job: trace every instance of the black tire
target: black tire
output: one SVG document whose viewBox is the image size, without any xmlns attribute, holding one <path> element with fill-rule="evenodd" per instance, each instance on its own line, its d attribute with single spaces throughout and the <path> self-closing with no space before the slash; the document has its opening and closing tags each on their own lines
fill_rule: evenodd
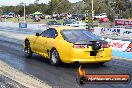
<svg viewBox="0 0 132 88">
<path fill-rule="evenodd" d="M 24 49 L 25 57 L 28 58 L 32 57 L 32 53 L 33 54 L 31 49 L 29 41 L 25 41 L 25 48 Z"/>
<path fill-rule="evenodd" d="M 59 55 L 59 54 L 56 49 L 52 49 L 50 52 L 50 61 L 51 65 L 57 66 L 60 65 L 61 61 Z"/>
</svg>

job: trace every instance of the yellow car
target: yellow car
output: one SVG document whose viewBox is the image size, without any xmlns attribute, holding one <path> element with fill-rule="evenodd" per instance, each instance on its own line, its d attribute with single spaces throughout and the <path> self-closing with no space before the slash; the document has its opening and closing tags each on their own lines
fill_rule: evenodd
<svg viewBox="0 0 132 88">
<path fill-rule="evenodd" d="M 50 60 L 50 63 L 53 65 L 59 65 L 61 62 L 66 63 L 72 63 L 76 62 L 81 63 L 100 63 L 102 64 L 111 60 L 112 49 L 111 48 L 107 42 L 103 40 L 99 37 L 95 35 L 89 31 L 75 27 L 72 27 L 63 26 L 59 27 L 52 27 L 46 30 L 39 34 L 40 33 L 36 33 L 36 35 L 32 36 L 28 36 L 24 41 L 24 49 L 26 57 L 31 57 L 33 53 L 36 53 Z"/>
</svg>

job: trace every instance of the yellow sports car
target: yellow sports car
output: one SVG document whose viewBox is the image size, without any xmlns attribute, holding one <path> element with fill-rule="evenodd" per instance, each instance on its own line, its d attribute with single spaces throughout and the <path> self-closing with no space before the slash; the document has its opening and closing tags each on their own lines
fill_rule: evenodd
<svg viewBox="0 0 132 88">
<path fill-rule="evenodd" d="M 111 60 L 112 49 L 111 48 L 107 42 L 103 40 L 99 37 L 95 35 L 89 31 L 75 27 L 62 26 L 60 27 L 52 27 L 46 30 L 39 34 L 40 33 L 36 33 L 36 35 L 32 36 L 28 36 L 24 41 L 24 51 L 27 58 L 31 57 L 33 53 L 36 53 L 50 60 L 50 63 L 53 65 L 59 65 L 61 62 L 66 63 L 75 63 L 73 62 L 82 63 L 100 63 L 102 64 Z"/>
</svg>

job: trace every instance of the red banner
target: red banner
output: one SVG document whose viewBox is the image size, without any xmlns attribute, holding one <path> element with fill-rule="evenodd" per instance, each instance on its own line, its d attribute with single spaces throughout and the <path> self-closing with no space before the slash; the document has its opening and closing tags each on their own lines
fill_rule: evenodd
<svg viewBox="0 0 132 88">
<path fill-rule="evenodd" d="M 126 26 L 132 26 L 132 20 L 122 19 L 115 19 L 115 25 L 119 25 Z"/>
</svg>

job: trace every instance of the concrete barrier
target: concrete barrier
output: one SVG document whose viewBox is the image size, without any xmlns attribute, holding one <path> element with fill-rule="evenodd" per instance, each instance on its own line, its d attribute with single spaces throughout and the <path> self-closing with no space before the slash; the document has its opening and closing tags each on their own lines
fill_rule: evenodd
<svg viewBox="0 0 132 88">
<path fill-rule="evenodd" d="M 26 29 L 37 30 L 46 30 L 48 26 L 45 24 L 29 24 L 28 22 L 27 27 Z M 18 27 L 20 26 L 19 23 L 7 22 L 0 22 L 0 26 L 3 27 L 8 27 L 18 29 L 22 29 Z"/>
<path fill-rule="evenodd" d="M 132 36 L 132 29 L 118 28 L 108 28 L 98 27 L 94 27 L 94 32 L 93 33 L 98 35 L 101 36 L 109 36 L 118 37 L 127 38 L 131 38 Z"/>
<path fill-rule="evenodd" d="M 112 39 L 106 39 L 106 40 L 110 45 L 112 48 L 112 55 L 114 56 L 121 57 L 125 58 L 132 59 L 132 42 L 130 41 L 114 40 Z"/>
<path fill-rule="evenodd" d="M 105 39 L 110 45 L 112 48 L 112 55 L 115 56 L 127 58 L 132 59 L 132 40 L 131 42 L 132 34 L 132 29 L 118 28 L 108 28 L 96 27 L 95 26 L 94 31 L 93 33 L 97 35 L 102 36 L 109 37 L 110 35 L 112 39 L 109 38 Z M 130 40 L 125 41 L 121 40 L 124 38 L 128 39 Z M 117 40 L 113 40 L 116 38 L 121 38 Z"/>
<path fill-rule="evenodd" d="M 131 42 L 129 41 L 116 40 L 113 40 L 110 42 L 110 46 L 111 45 L 113 50 L 121 51 L 125 51 Z"/>
<path fill-rule="evenodd" d="M 113 56 L 121 57 L 129 59 L 132 59 L 132 53 L 130 52 L 125 52 L 117 51 L 113 50 L 112 53 Z"/>
</svg>

